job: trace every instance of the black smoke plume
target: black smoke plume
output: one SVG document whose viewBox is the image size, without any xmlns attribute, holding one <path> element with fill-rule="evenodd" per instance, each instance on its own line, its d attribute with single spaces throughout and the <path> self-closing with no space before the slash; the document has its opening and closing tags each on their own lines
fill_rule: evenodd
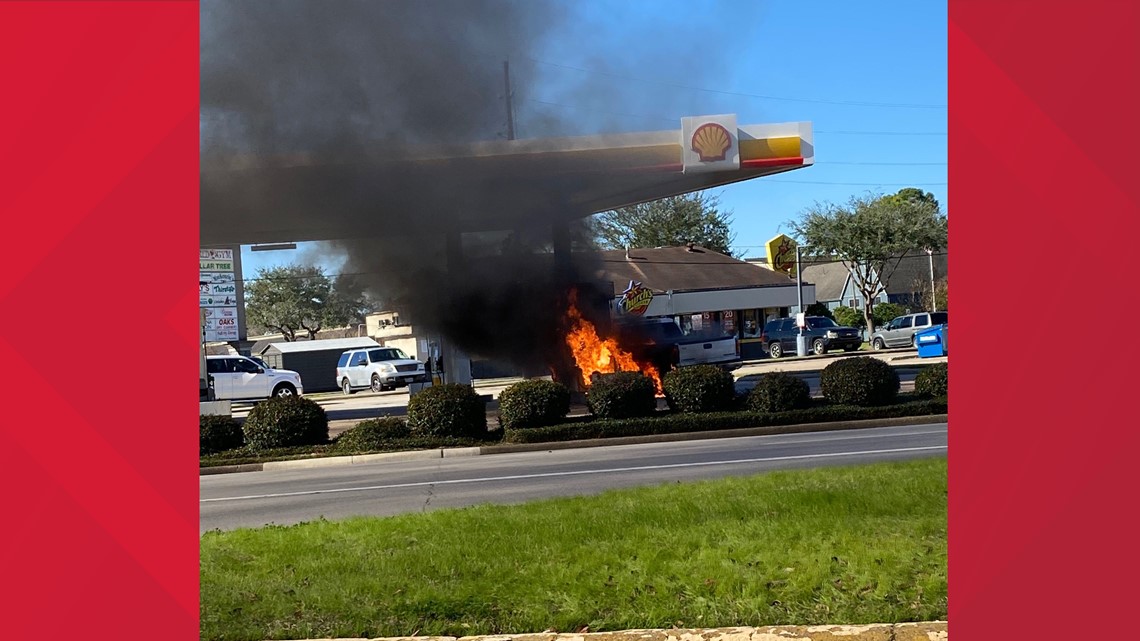
<svg viewBox="0 0 1140 641">
<path fill-rule="evenodd" d="M 438 332 L 468 354 L 511 361 L 537 372 L 560 360 L 566 292 L 576 285 L 584 301 L 609 298 L 608 282 L 592 287 L 598 268 L 585 253 L 557 266 L 551 253 L 553 229 L 564 228 L 563 246 L 588 247 L 587 214 L 561 201 L 557 183 L 529 186 L 547 197 L 538 208 L 530 198 L 527 212 L 499 212 L 503 190 L 527 188 L 508 173 L 477 184 L 462 180 L 463 167 L 441 160 L 430 180 L 385 161 L 424 150 L 508 138 L 503 60 L 509 60 L 517 139 L 614 131 L 678 129 L 673 117 L 718 109 L 700 101 L 709 97 L 664 84 L 635 84 L 622 75 L 699 79 L 698 84 L 716 85 L 732 52 L 733 8 L 698 2 L 686 16 L 661 16 L 646 2 L 644 20 L 614 29 L 607 16 L 624 3 L 569 3 L 550 0 L 204 0 L 201 5 L 202 234 L 205 242 L 213 229 L 274 241 L 326 240 L 328 250 L 346 256 L 345 272 L 359 274 L 368 290 L 421 328 Z M 591 74 L 559 65 L 558 46 L 588 49 Z M 317 216 L 328 231 L 320 238 L 298 237 L 292 230 Z M 499 213 L 514 223 L 499 231 L 473 224 L 475 211 L 483 221 Z M 276 166 L 273 172 L 233 172 L 230 167 Z M 309 179 L 299 188 L 291 172 L 304 170 Z M 447 251 L 461 231 L 462 252 Z M 533 99 L 536 87 L 547 87 L 544 100 Z"/>
</svg>

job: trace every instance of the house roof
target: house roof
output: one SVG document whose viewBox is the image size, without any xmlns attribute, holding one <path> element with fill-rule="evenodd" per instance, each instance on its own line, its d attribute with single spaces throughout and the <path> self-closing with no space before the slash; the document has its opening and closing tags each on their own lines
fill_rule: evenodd
<svg viewBox="0 0 1140 641">
<path fill-rule="evenodd" d="M 629 250 L 627 259 L 625 249 L 597 252 L 603 268 L 596 274 L 601 280 L 613 281 L 615 296 L 625 290 L 631 279 L 657 292 L 780 286 L 794 286 L 795 281 L 780 273 L 698 246 L 691 248 L 684 246 Z"/>
<path fill-rule="evenodd" d="M 803 279 L 816 284 L 816 298 L 820 301 L 834 301 L 840 299 L 849 274 L 847 269 L 840 261 L 813 264 L 803 268 Z M 890 274 L 887 290 L 887 295 L 910 294 L 915 290 L 916 283 L 928 284 L 930 275 L 930 257 L 923 252 L 903 258 Z M 940 280 L 947 276 L 947 251 L 933 254 L 935 278 Z"/>
<path fill-rule="evenodd" d="M 354 338 L 306 340 L 298 341 L 272 343 L 256 353 L 263 354 L 271 348 L 281 353 L 295 353 L 330 350 L 344 350 L 363 347 L 381 347 L 381 345 L 371 338 L 360 337 Z"/>
<path fill-rule="evenodd" d="M 910 294 L 916 291 L 916 284 L 921 284 L 929 288 L 931 257 L 923 252 L 903 258 L 890 276 L 887 291 L 888 295 L 903 294 Z M 948 253 L 944 250 L 933 254 L 933 261 L 935 279 L 940 280 L 947 277 Z"/>
<path fill-rule="evenodd" d="M 810 265 L 803 267 L 803 281 L 814 283 L 816 300 L 822 302 L 827 302 L 840 300 L 849 275 L 847 267 L 840 262 L 830 262 L 826 263 Z"/>
</svg>

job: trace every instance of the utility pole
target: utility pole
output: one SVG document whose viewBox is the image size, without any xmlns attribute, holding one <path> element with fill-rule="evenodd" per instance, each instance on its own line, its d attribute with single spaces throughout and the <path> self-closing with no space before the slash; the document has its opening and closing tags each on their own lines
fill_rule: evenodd
<svg viewBox="0 0 1140 641">
<path fill-rule="evenodd" d="M 796 250 L 796 276 L 797 284 L 798 316 L 797 321 L 801 318 L 806 320 L 806 313 L 803 306 L 802 281 L 801 258 L 801 246 L 797 243 Z M 798 330 L 796 345 L 797 345 L 797 356 L 802 357 L 807 356 L 807 348 L 803 325 L 797 322 Z"/>
<path fill-rule="evenodd" d="M 933 249 L 925 249 L 928 254 L 930 274 L 930 279 L 932 290 L 932 312 L 937 312 L 934 271 L 933 260 Z"/>
<path fill-rule="evenodd" d="M 513 109 L 513 96 L 511 90 L 509 67 L 509 61 L 504 61 L 505 100 L 507 115 L 507 140 L 515 140 Z"/>
</svg>

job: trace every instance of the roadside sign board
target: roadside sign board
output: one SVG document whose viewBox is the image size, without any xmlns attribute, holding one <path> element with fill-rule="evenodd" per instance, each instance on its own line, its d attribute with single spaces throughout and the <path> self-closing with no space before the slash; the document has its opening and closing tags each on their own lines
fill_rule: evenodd
<svg viewBox="0 0 1140 641">
<path fill-rule="evenodd" d="M 200 248 L 199 263 L 200 274 L 199 283 L 200 306 L 202 317 L 204 342 L 236 341 L 244 338 L 243 290 L 240 275 L 240 248 Z"/>
</svg>

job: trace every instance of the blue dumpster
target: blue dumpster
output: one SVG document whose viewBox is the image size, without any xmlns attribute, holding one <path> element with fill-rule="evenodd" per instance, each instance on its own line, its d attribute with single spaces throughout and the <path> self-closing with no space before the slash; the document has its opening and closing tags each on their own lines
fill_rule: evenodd
<svg viewBox="0 0 1140 641">
<path fill-rule="evenodd" d="M 942 324 L 916 333 L 916 341 L 919 357 L 925 358 L 932 357 L 947 356 L 947 324 Z"/>
</svg>

